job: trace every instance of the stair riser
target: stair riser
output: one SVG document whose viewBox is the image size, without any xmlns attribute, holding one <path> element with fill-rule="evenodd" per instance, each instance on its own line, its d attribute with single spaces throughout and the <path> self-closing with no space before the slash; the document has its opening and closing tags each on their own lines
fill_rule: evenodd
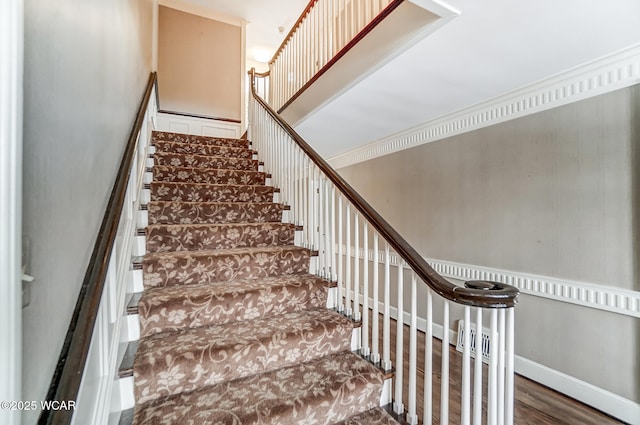
<svg viewBox="0 0 640 425">
<path fill-rule="evenodd" d="M 138 235 L 133 238 L 132 255 L 132 256 L 136 257 L 140 257 L 145 255 L 146 251 L 146 237 L 142 235 Z"/>
<path fill-rule="evenodd" d="M 278 246 L 293 245 L 295 230 L 294 225 L 286 225 L 274 223 L 255 225 L 231 224 L 224 226 L 175 226 L 148 228 L 146 239 L 146 252 L 196 251 L 207 250 Z"/>
<path fill-rule="evenodd" d="M 129 342 L 138 341 L 141 337 L 146 336 L 141 326 L 140 314 L 127 314 L 124 323 L 126 327 L 126 332 L 123 333 L 123 342 Z M 360 328 L 354 328 L 350 340 L 350 346 L 352 351 L 355 351 L 360 348 L 359 342 L 361 338 Z M 165 331 L 175 331 L 179 329 L 169 329 Z M 152 335 L 157 332 L 153 332 L 148 335 Z M 285 311 L 278 313 L 287 313 Z M 225 321 L 220 324 L 226 323 Z"/>
<path fill-rule="evenodd" d="M 172 182 L 181 183 L 191 182 L 209 184 L 249 185 L 266 185 L 266 174 L 254 171 L 226 170 L 202 170 L 180 167 L 155 166 L 152 173 L 148 173 L 149 177 L 145 177 L 145 182 L 149 184 L 152 180 L 159 182 Z"/>
<path fill-rule="evenodd" d="M 217 137 L 204 136 L 181 134 L 166 132 L 158 132 L 154 131 L 152 135 L 152 144 L 158 141 L 171 141 L 181 143 L 192 143 L 222 146 L 231 146 L 245 148 L 249 148 L 249 141 L 244 139 L 221 138 Z"/>
<path fill-rule="evenodd" d="M 219 185 L 168 183 L 155 182 L 151 184 L 150 195 L 150 201 L 194 202 L 255 202 L 259 203 L 268 202 L 276 202 L 274 199 L 274 190 L 272 187 L 253 185 L 255 186 Z"/>
<path fill-rule="evenodd" d="M 168 153 L 157 153 L 146 163 L 151 167 L 155 165 L 173 166 L 184 167 L 210 169 L 225 169 L 234 170 L 259 171 L 258 167 L 259 165 L 257 160 L 249 159 L 224 158 L 199 155 L 192 155 Z"/>
<path fill-rule="evenodd" d="M 189 224 L 199 224 L 250 223 L 281 222 L 283 215 L 283 207 L 276 204 L 217 204 L 185 205 L 179 206 L 173 202 L 148 204 L 149 210 L 146 215 L 146 223 L 153 224 L 172 224 L 176 223 Z M 145 214 L 141 214 L 140 223 L 145 223 Z"/>
<path fill-rule="evenodd" d="M 229 281 L 235 279 L 260 278 L 286 274 L 309 273 L 309 250 L 285 250 L 277 253 L 242 253 L 230 255 L 225 252 L 217 254 L 211 251 L 212 255 L 204 255 L 200 253 L 192 255 L 185 255 L 179 258 L 171 257 L 159 260 L 145 258 L 143 264 L 144 288 L 212 282 Z"/>
<path fill-rule="evenodd" d="M 191 143 L 181 143 L 162 141 L 157 141 L 150 151 L 151 154 L 164 153 L 175 153 L 191 155 L 196 155 L 211 156 L 227 158 L 237 158 L 254 159 L 254 152 L 248 149 L 225 147 L 210 145 L 206 145 Z"/>
</svg>

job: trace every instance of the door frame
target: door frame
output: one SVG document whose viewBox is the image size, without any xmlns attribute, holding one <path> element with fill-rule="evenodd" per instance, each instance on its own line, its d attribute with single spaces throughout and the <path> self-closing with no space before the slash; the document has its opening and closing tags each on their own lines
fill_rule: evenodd
<svg viewBox="0 0 640 425">
<path fill-rule="evenodd" d="M 22 353 L 22 274 L 21 270 L 22 198 L 22 153 L 23 109 L 23 62 L 24 40 L 24 0 L 2 0 L 0 4 L 0 235 L 0 315 L 0 374 L 3 378 L 0 382 L 0 401 L 17 401 L 21 399 Z M 11 425 L 19 425 L 21 418 L 20 411 L 3 408 L 0 411 L 0 423 Z"/>
</svg>

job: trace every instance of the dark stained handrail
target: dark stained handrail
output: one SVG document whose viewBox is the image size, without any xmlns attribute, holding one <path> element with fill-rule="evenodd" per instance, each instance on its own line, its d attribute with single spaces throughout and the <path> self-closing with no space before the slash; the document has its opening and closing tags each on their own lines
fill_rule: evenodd
<svg viewBox="0 0 640 425">
<path fill-rule="evenodd" d="M 114 244 L 124 202 L 138 136 L 142 127 L 146 110 L 154 87 L 157 83 L 157 75 L 154 71 L 150 76 L 127 143 L 97 238 L 59 358 L 46 398 L 47 400 L 68 401 L 77 400 L 79 390 L 104 287 L 111 253 Z M 38 420 L 38 425 L 51 424 L 70 424 L 74 410 L 43 410 Z"/>
<path fill-rule="evenodd" d="M 251 88 L 253 97 L 282 128 L 303 151 L 368 221 L 373 227 L 389 244 L 397 253 L 429 287 L 444 298 L 459 304 L 485 308 L 504 308 L 516 306 L 519 293 L 518 289 L 513 286 L 496 282 L 480 281 L 472 281 L 466 282 L 464 287 L 453 284 L 437 273 L 419 253 L 355 190 L 321 157 L 314 150 L 285 120 L 262 99 L 258 96 L 255 90 L 255 72 L 251 69 Z"/>
</svg>

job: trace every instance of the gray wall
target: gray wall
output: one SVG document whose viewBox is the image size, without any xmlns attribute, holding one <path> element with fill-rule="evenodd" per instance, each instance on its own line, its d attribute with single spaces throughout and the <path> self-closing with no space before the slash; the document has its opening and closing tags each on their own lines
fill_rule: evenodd
<svg viewBox="0 0 640 425">
<path fill-rule="evenodd" d="M 23 233 L 31 240 L 31 272 L 35 277 L 31 303 L 23 312 L 23 400 L 44 399 L 65 335 L 129 131 L 151 70 L 152 0 L 51 0 L 45 1 L 25 0 L 24 178 Z M 35 423 L 35 413 L 25 413 L 23 423 Z"/>
<path fill-rule="evenodd" d="M 338 170 L 425 257 L 593 283 L 639 291 L 638 250 L 640 211 L 638 204 L 640 86 L 626 89 L 435 142 Z M 640 326 L 637 319 L 529 296 L 523 296 L 516 310 L 517 354 L 635 401 L 640 401 Z"/>
</svg>

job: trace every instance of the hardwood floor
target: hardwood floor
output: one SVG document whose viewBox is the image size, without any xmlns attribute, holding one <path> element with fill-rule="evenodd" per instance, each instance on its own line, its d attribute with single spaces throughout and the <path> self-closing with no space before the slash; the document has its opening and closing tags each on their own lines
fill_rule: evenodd
<svg viewBox="0 0 640 425">
<path fill-rule="evenodd" d="M 523 425 L 597 425 L 624 424 L 612 418 L 571 398 L 519 375 L 515 377 L 515 423 Z M 460 424 L 460 414 L 462 355 L 456 351 L 454 346 L 450 346 L 450 387 L 449 424 Z M 441 340 L 433 338 L 433 410 L 434 424 L 440 423 L 437 419 L 440 415 L 440 388 Z M 417 383 L 418 391 L 417 398 L 418 416 L 422 424 L 423 409 L 424 367 L 424 354 L 425 334 L 418 331 L 418 374 Z M 406 411 L 408 398 L 409 326 L 404 326 L 403 336 L 405 349 L 403 353 L 404 376 L 403 383 L 403 401 Z M 485 394 L 483 398 L 483 424 L 486 423 L 486 391 L 488 368 L 484 364 L 483 371 L 483 382 Z M 396 365 L 395 356 L 396 322 L 391 320 L 392 362 Z M 380 336 L 380 348 L 382 343 Z"/>
</svg>

